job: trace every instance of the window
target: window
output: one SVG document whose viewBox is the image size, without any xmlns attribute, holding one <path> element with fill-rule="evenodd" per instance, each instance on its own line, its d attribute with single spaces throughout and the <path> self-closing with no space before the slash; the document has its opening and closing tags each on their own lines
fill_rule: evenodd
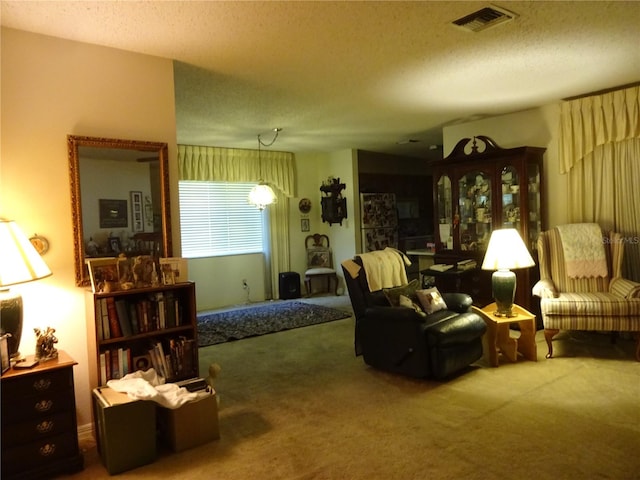
<svg viewBox="0 0 640 480">
<path fill-rule="evenodd" d="M 267 231 L 263 213 L 247 201 L 248 194 L 255 184 L 249 183 L 205 182 L 197 181 L 179 181 L 180 216 L 182 256 L 188 258 L 206 257 L 264 252 L 266 243 L 264 239 Z"/>
</svg>

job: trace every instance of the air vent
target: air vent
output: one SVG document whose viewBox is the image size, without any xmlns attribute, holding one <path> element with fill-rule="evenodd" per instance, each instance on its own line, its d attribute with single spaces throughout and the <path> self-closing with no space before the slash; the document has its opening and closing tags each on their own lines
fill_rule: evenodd
<svg viewBox="0 0 640 480">
<path fill-rule="evenodd" d="M 518 15 L 514 13 L 498 7 L 491 5 L 452 22 L 453 25 L 469 31 L 477 32 L 499 25 L 517 18 Z"/>
</svg>

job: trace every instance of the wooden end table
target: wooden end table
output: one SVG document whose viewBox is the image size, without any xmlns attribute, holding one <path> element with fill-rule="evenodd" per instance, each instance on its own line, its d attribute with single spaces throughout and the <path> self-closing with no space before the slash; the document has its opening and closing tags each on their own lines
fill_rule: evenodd
<svg viewBox="0 0 640 480">
<path fill-rule="evenodd" d="M 485 335 L 488 356 L 490 365 L 494 367 L 498 366 L 498 356 L 499 352 L 511 362 L 517 362 L 518 352 L 525 358 L 532 361 L 537 361 L 537 347 L 535 342 L 536 328 L 536 316 L 523 308 L 514 304 L 512 310 L 515 316 L 511 317 L 501 317 L 493 315 L 498 307 L 493 303 L 481 309 L 473 306 L 472 310 L 480 315 L 484 320 L 487 326 L 487 331 Z M 520 330 L 520 337 L 511 337 L 509 327 L 510 323 L 518 323 Z"/>
</svg>

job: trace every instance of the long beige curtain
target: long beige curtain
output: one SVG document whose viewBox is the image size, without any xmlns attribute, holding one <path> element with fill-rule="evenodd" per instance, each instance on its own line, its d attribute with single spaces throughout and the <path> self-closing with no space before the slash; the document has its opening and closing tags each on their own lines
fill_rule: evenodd
<svg viewBox="0 0 640 480">
<path fill-rule="evenodd" d="M 596 222 L 604 228 L 620 232 L 626 245 L 623 272 L 627 278 L 640 281 L 640 203 L 638 199 L 638 189 L 640 185 L 640 87 L 636 86 L 604 94 L 583 98 L 563 103 L 561 112 L 560 153 L 560 173 L 567 173 L 570 189 L 568 210 L 570 222 Z"/>
<path fill-rule="evenodd" d="M 184 145 L 178 145 L 179 180 L 237 182 L 255 182 L 262 180 L 268 183 L 274 190 L 278 199 L 276 204 L 268 207 L 270 242 L 266 260 L 268 267 L 269 277 L 266 283 L 271 292 L 272 298 L 278 298 L 278 273 L 290 270 L 289 241 L 289 198 L 294 195 L 295 168 L 295 158 L 293 153 L 287 152 L 228 148 Z"/>
</svg>

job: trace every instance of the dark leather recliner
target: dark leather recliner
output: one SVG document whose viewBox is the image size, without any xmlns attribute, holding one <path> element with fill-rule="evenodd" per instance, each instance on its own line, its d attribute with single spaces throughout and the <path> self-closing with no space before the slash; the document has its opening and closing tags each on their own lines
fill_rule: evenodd
<svg viewBox="0 0 640 480">
<path fill-rule="evenodd" d="M 370 293 L 364 268 L 360 269 L 356 279 L 342 266 L 355 318 L 355 352 L 357 356 L 362 355 L 366 364 L 378 369 L 419 378 L 444 379 L 468 367 L 483 356 L 482 337 L 486 329 L 486 324 L 480 316 L 470 310 L 472 300 L 469 295 L 462 293 L 441 293 L 448 309 L 435 312 L 425 317 L 410 308 L 390 306 L 382 290 Z M 362 260 L 357 255 L 353 260 L 362 267 Z"/>
</svg>

